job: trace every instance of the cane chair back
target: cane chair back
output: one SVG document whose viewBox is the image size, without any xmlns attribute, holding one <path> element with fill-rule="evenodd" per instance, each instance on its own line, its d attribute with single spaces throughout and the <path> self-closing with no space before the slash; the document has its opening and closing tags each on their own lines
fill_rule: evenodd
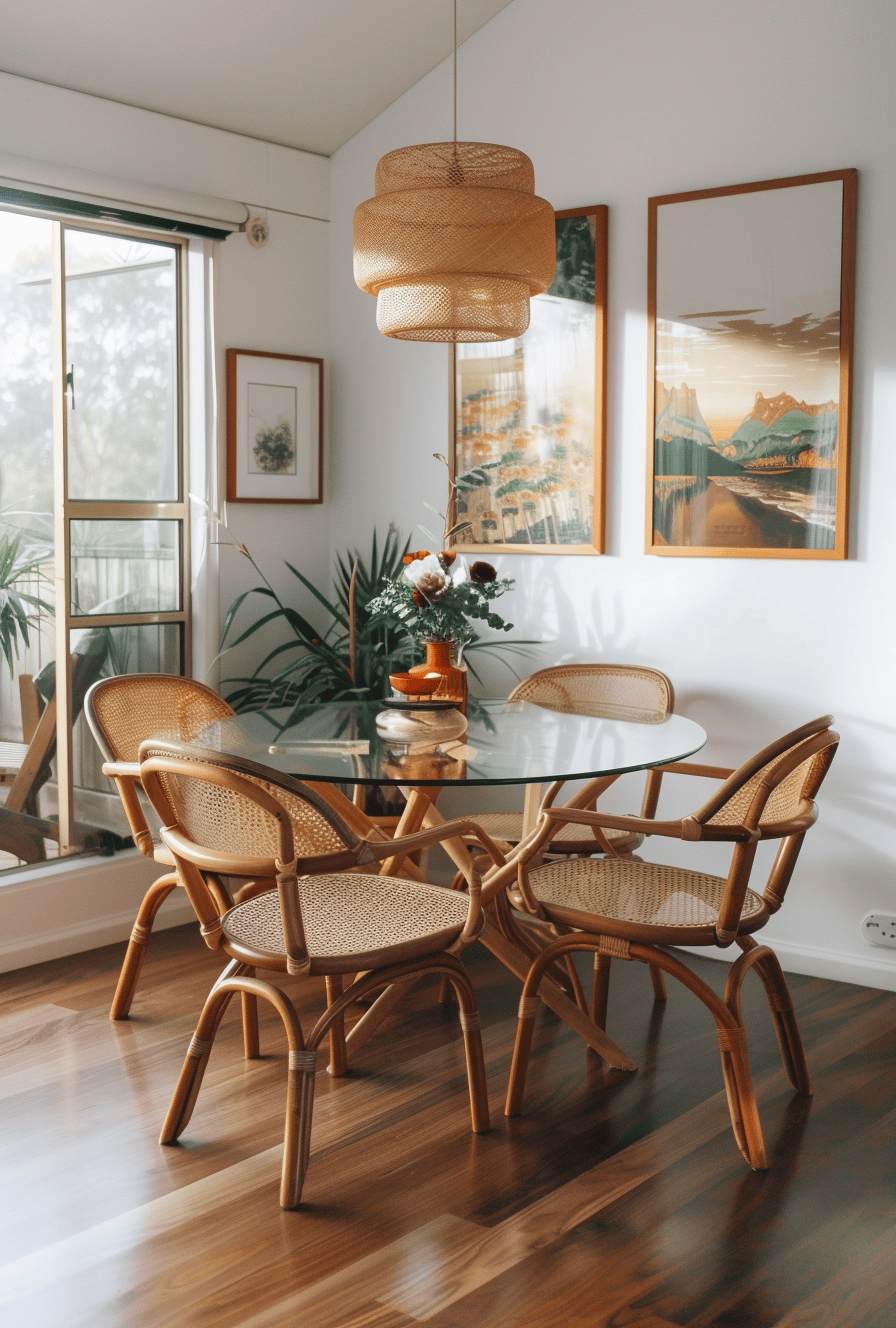
<svg viewBox="0 0 896 1328">
<path fill-rule="evenodd" d="M 114 1020 L 128 1017 L 155 918 L 165 898 L 180 884 L 171 853 L 154 838 L 139 797 L 139 744 L 164 730 L 188 742 L 210 724 L 233 716 L 233 709 L 211 689 L 191 679 L 172 675 L 119 675 L 93 683 L 83 702 L 87 720 L 105 761 L 104 772 L 115 783 L 135 844 L 143 855 L 170 869 L 167 874 L 155 881 L 144 897 L 134 925 L 109 1016 Z"/>
<path fill-rule="evenodd" d="M 782 904 L 803 840 L 817 817 L 815 798 L 840 741 L 826 715 L 779 738 L 726 777 L 711 797 L 691 815 L 678 821 L 648 820 L 566 808 L 546 808 L 536 836 L 521 848 L 517 881 L 508 892 L 512 905 L 550 925 L 558 936 L 535 961 L 526 982 L 507 1109 L 509 1115 L 520 1110 L 536 994 L 546 966 L 579 950 L 595 952 L 595 978 L 591 1005 L 592 1017 L 602 1028 L 606 1020 L 608 974 L 612 958 L 636 959 L 676 976 L 706 1004 L 716 1020 L 734 1131 L 741 1150 L 754 1167 L 765 1167 L 764 1147 L 749 1072 L 740 1006 L 740 988 L 747 971 L 754 966 L 765 986 L 788 1073 L 800 1093 L 812 1090 L 786 984 L 774 953 L 751 938 Z M 600 833 L 628 827 L 630 831 L 691 841 L 728 842 L 733 848 L 727 877 L 615 856 L 541 864 L 555 827 L 570 822 L 596 827 Z M 744 952 L 732 968 L 723 1002 L 677 959 L 656 947 L 674 945 L 725 947 L 734 943 Z M 749 888 L 757 844 L 767 838 L 781 841 L 764 890 Z M 674 773 L 705 775 L 708 768 L 680 763 L 667 768 Z"/>
<path fill-rule="evenodd" d="M 210 724 L 234 716 L 233 708 L 210 688 L 192 679 L 173 675 L 138 674 L 117 676 L 100 681 L 88 693 L 86 708 L 92 730 L 105 759 L 111 762 L 137 762 L 140 744 L 148 738 L 163 733 L 169 733 L 183 741 L 191 741 Z"/>
<path fill-rule="evenodd" d="M 642 723 L 658 723 L 667 718 L 674 705 L 674 692 L 670 680 L 660 671 L 647 667 L 612 664 L 589 663 L 555 666 L 541 670 L 524 679 L 511 693 L 508 699 L 512 701 L 524 701 L 564 713 L 627 720 Z"/>
<path fill-rule="evenodd" d="M 224 1006 L 236 991 L 267 1000 L 281 1013 L 290 1047 L 286 1135 L 281 1190 L 282 1207 L 298 1206 L 308 1160 L 316 1051 L 325 1034 L 340 1026 L 346 1010 L 357 1001 L 429 969 L 447 975 L 458 996 L 467 1055 L 473 1130 L 481 1133 L 490 1127 L 475 996 L 457 954 L 479 934 L 483 925 L 478 871 L 470 869 L 465 894 L 424 882 L 353 870 L 472 831 L 470 821 L 453 822 L 393 841 L 371 826 L 371 836 L 361 838 L 326 798 L 306 784 L 246 761 L 183 745 L 149 740 L 140 749 L 143 786 L 163 824 L 162 837 L 174 855 L 207 944 L 230 955 L 232 963 L 212 989 L 195 1034 L 162 1132 L 162 1143 L 174 1142 L 189 1120 Z M 306 1039 L 292 1003 L 280 989 L 254 976 L 257 969 L 299 976 L 326 976 L 329 1007 Z M 276 888 L 221 911 L 209 881 L 220 873 L 270 882 Z M 499 863 L 502 855 L 480 834 L 480 844 Z M 344 993 L 342 975 L 361 974 Z"/>
<path fill-rule="evenodd" d="M 642 723 L 661 723 L 671 713 L 674 702 L 674 691 L 670 680 L 660 671 L 649 667 L 594 663 L 554 666 L 536 672 L 522 681 L 509 695 L 508 701 L 523 701 L 560 712 L 592 717 L 619 719 Z M 591 833 L 570 822 L 558 827 L 551 843 L 551 852 L 585 855 L 600 851 L 603 847 Z M 515 811 L 478 814 L 476 821 L 496 839 L 513 847 L 523 836 L 523 817 Z M 616 852 L 630 854 L 640 846 L 643 836 L 608 830 L 606 834 Z M 612 780 L 603 779 L 592 783 L 573 800 L 573 805 L 594 806 L 593 790 L 603 791 Z M 644 796 L 642 815 L 652 814 Z"/>
</svg>

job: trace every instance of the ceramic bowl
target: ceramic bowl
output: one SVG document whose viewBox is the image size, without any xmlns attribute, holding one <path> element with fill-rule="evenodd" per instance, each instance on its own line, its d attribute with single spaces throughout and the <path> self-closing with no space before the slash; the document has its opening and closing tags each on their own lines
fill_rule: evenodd
<svg viewBox="0 0 896 1328">
<path fill-rule="evenodd" d="M 416 675 L 405 672 L 389 674 L 389 681 L 394 691 L 409 698 L 421 698 L 433 695 L 443 680 L 441 675 Z"/>
</svg>

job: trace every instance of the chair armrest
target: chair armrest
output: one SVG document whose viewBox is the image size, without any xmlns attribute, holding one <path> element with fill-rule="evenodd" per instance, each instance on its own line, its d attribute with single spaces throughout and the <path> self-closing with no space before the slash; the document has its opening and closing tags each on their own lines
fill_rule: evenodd
<svg viewBox="0 0 896 1328">
<path fill-rule="evenodd" d="M 734 773 L 734 768 L 719 767 L 690 762 L 674 762 L 654 768 L 660 772 L 679 773 L 694 776 L 708 778 L 726 779 Z"/>
<path fill-rule="evenodd" d="M 471 837 L 476 839 L 495 865 L 503 865 L 506 859 L 497 842 L 474 820 L 466 818 L 457 818 L 424 830 L 385 841 L 365 839 L 364 843 L 371 853 L 371 860 L 408 854 L 451 838 Z"/>
<path fill-rule="evenodd" d="M 758 838 L 758 833 L 742 825 L 711 825 L 696 821 L 691 817 L 682 820 L 664 822 L 633 816 L 618 816 L 597 812 L 562 807 L 545 809 L 544 817 L 547 822 L 576 823 L 607 829 L 620 829 L 649 836 L 654 835 L 689 840 L 719 840 L 727 842 L 749 842 Z"/>
<path fill-rule="evenodd" d="M 105 762 L 102 766 L 102 773 L 111 779 L 128 778 L 140 781 L 140 762 L 115 762 Z"/>
</svg>

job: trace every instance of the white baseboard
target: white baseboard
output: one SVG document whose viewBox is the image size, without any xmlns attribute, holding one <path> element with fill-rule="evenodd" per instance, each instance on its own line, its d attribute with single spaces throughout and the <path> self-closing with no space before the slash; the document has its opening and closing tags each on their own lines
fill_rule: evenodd
<svg viewBox="0 0 896 1328">
<path fill-rule="evenodd" d="M 12 872 L 0 877 L 0 973 L 75 954 L 128 938 L 142 897 L 149 885 L 166 871 L 133 849 L 108 857 L 96 857 L 54 861 L 39 867 Z M 159 931 L 196 919 L 183 891 L 177 888 L 162 906 L 154 927 Z"/>
<path fill-rule="evenodd" d="M 133 849 L 108 857 L 53 861 L 37 869 L 25 869 L 0 876 L 0 974 L 127 939 L 145 890 L 165 871 Z M 896 991 L 896 951 L 872 946 L 867 954 L 849 954 L 776 939 L 763 932 L 756 939 L 774 949 L 785 971 Z M 192 921 L 196 918 L 183 891 L 177 888 L 161 908 L 155 926 L 158 931 Z M 731 963 L 741 952 L 733 946 L 725 950 L 693 948 L 691 953 Z"/>
<path fill-rule="evenodd" d="M 822 978 L 892 991 L 896 991 L 896 950 L 889 950 L 883 947 L 869 947 L 869 954 L 850 954 L 779 940 L 760 931 L 755 938 L 759 944 L 767 944 L 776 954 L 785 972 Z M 719 950 L 709 947 L 681 947 L 689 952 L 703 957 L 732 962 L 742 953 L 737 946 L 732 946 L 725 950 Z"/>
</svg>

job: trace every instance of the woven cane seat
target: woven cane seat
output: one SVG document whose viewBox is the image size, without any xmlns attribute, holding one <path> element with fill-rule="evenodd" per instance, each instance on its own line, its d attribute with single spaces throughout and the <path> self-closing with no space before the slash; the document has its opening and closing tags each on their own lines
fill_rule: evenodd
<svg viewBox="0 0 896 1328">
<path fill-rule="evenodd" d="M 659 864 L 609 858 L 597 859 L 586 858 L 559 862 L 529 871 L 528 878 L 531 889 L 553 920 L 588 931 L 602 930 L 605 919 L 620 925 L 608 927 L 606 931 L 633 939 L 682 944 L 707 942 L 715 927 L 726 883 L 723 878 Z M 767 920 L 767 909 L 761 897 L 747 889 L 741 915 L 741 932 L 756 930 Z"/>
<path fill-rule="evenodd" d="M 562 825 L 545 850 L 550 853 L 556 852 L 589 854 L 602 851 L 600 845 L 588 827 L 572 823 Z M 494 839 L 515 845 L 523 838 L 523 818 L 520 813 L 485 813 L 476 816 L 476 822 Z M 606 829 L 602 832 L 618 853 L 632 853 L 643 843 L 643 836 L 622 830 Z"/>
<path fill-rule="evenodd" d="M 470 911 L 466 894 L 420 882 L 372 874 L 340 873 L 299 879 L 302 916 L 312 971 L 336 973 L 379 966 L 447 948 L 461 932 Z M 263 957 L 273 967 L 283 967 L 285 949 L 277 891 L 253 898 L 231 909 L 222 920 L 224 935 L 232 942 Z"/>
</svg>

